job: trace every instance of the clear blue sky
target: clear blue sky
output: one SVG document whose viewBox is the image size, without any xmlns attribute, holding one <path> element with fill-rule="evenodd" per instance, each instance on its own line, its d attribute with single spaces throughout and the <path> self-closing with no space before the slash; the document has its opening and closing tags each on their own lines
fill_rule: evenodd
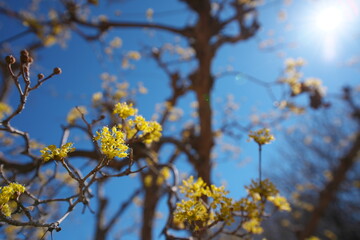
<svg viewBox="0 0 360 240">
<path fill-rule="evenodd" d="M 310 1 L 294 0 L 292 4 L 288 5 L 279 0 L 269 1 L 259 8 L 259 18 L 262 27 L 258 34 L 251 40 L 235 45 L 227 45 L 220 50 L 213 66 L 213 72 L 218 73 L 230 67 L 234 70 L 267 82 L 276 81 L 284 66 L 284 59 L 302 57 L 308 63 L 303 69 L 304 77 L 316 77 L 322 79 L 330 94 L 339 92 L 340 87 L 349 84 L 354 85 L 359 83 L 360 59 L 360 2 L 356 0 L 326 0 Z M 100 76 L 104 72 L 116 75 L 121 79 L 126 79 L 134 88 L 139 80 L 149 89 L 149 94 L 138 97 L 138 105 L 142 114 L 149 118 L 155 110 L 155 104 L 163 102 L 168 95 L 167 80 L 162 72 L 157 70 L 155 63 L 145 57 L 141 61 L 135 62 L 136 70 L 125 70 L 121 69 L 119 60 L 111 61 L 104 55 L 102 46 L 97 43 L 88 43 L 73 33 L 65 48 L 55 45 L 39 51 L 35 72 L 50 73 L 55 66 L 62 67 L 63 74 L 52 79 L 31 94 L 25 111 L 14 121 L 14 125 L 31 133 L 32 137 L 46 144 L 58 144 L 61 136 L 61 124 L 65 124 L 67 112 L 73 107 L 79 105 L 89 105 L 92 93 L 102 90 Z M 228 75 L 217 80 L 211 101 L 215 107 L 215 128 L 218 127 L 221 105 L 229 94 L 234 95 L 234 101 L 239 104 L 238 116 L 246 125 L 255 109 L 259 112 L 268 112 L 274 109 L 274 103 L 264 89 L 241 75 Z M 123 14 L 119 19 L 146 21 L 145 13 L 148 8 L 154 8 L 154 22 L 162 22 L 182 26 L 193 19 L 184 6 L 176 1 L 153 1 L 135 0 L 109 6 L 105 4 L 95 11 L 100 14 L 105 14 L 114 17 L 114 9 L 120 9 Z M 216 183 L 226 182 L 229 189 L 236 198 L 244 193 L 242 186 L 257 176 L 257 149 L 254 143 L 247 143 L 245 138 L 239 144 L 242 152 L 233 159 L 220 157 L 221 161 L 214 168 L 213 176 Z M 141 50 L 143 46 L 159 46 L 166 41 L 175 41 L 174 37 L 159 31 L 153 33 L 142 30 L 113 30 L 105 38 L 106 42 L 119 35 L 123 41 L 123 47 L 118 51 L 123 52 L 130 50 Z M 91 239 L 93 223 L 87 215 L 75 214 L 64 222 L 62 231 L 54 235 L 55 239 Z M 107 189 L 114 199 L 122 199 L 131 193 L 137 182 L 124 178 L 114 180 Z M 0 41 L 6 36 L 15 33 L 20 24 L 5 23 L 1 16 Z M 334 6 L 346 14 L 337 16 L 330 8 L 331 16 L 327 21 L 329 26 L 322 26 L 319 18 L 324 14 L 323 10 Z M 280 135 L 274 144 L 265 147 L 264 152 L 265 168 L 272 158 L 272 152 L 282 144 Z M 139 208 L 120 220 L 121 225 L 126 226 L 139 216 Z M 24 38 L 12 43 L 16 51 L 20 50 L 30 39 Z M 182 100 L 180 105 L 186 111 L 193 98 L 190 94 Z M 265 43 L 270 43 L 269 48 L 262 49 L 258 47 Z M 14 93 L 10 102 L 17 102 L 17 97 Z M 225 153 L 216 150 L 218 157 Z M 135 235 L 123 239 L 136 239 Z M 284 20 L 279 19 L 279 15 L 286 16 Z M 117 205 L 115 200 L 109 204 Z M 76 211 L 82 210 L 79 205 Z M 48 6 L 55 2 L 49 1 Z M 160 220 L 157 226 L 162 226 Z M 351 59 L 354 64 L 350 66 Z M 190 120 L 185 118 L 182 122 Z M 330 21 L 335 18 L 335 22 Z"/>
</svg>

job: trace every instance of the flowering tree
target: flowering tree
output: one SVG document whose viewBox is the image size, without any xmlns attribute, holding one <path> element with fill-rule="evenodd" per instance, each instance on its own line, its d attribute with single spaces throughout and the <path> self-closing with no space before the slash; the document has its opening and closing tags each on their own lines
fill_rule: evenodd
<svg viewBox="0 0 360 240">
<path fill-rule="evenodd" d="M 26 35 L 31 39 L 18 56 L 4 44 L 2 48 L 2 81 L 0 110 L 3 153 L 0 157 L 2 184 L 0 199 L 0 218 L 7 228 L 2 234 L 10 239 L 22 235 L 24 239 L 45 238 L 55 231 L 60 231 L 65 220 L 81 207 L 93 213 L 95 220 L 93 239 L 107 239 L 114 229 L 121 228 L 117 223 L 134 203 L 141 206 L 141 225 L 134 230 L 143 239 L 152 239 L 157 207 L 162 199 L 166 199 L 166 219 L 161 227 L 161 236 L 167 239 L 214 239 L 223 236 L 250 238 L 254 235 L 263 233 L 262 222 L 272 210 L 290 211 L 290 205 L 270 180 L 262 178 L 261 171 L 262 148 L 275 139 L 270 131 L 271 123 L 283 121 L 289 113 L 301 114 L 308 108 L 318 109 L 330 106 L 323 100 L 324 94 L 320 79 L 302 77 L 301 70 L 305 61 L 301 59 L 288 59 L 280 77 L 271 83 L 248 77 L 269 92 L 270 98 L 274 97 L 273 86 L 283 86 L 276 105 L 280 114 L 273 118 L 250 122 L 245 128 L 239 120 L 231 117 L 233 106 L 231 101 L 226 105 L 221 125 L 214 124 L 214 106 L 211 101 L 215 84 L 222 75 L 234 73 L 230 71 L 215 75 L 212 66 L 221 47 L 245 41 L 255 36 L 260 28 L 258 13 L 259 1 L 247 0 L 230 1 L 188 0 L 179 1 L 194 20 L 172 25 L 165 22 L 154 23 L 154 10 L 149 8 L 146 12 L 147 21 L 130 21 L 97 14 L 103 6 L 99 1 L 79 1 L 65 0 L 50 6 L 33 1 L 29 11 L 4 3 L 0 5 L 0 13 L 5 17 L 22 23 L 20 32 L 5 39 L 2 43 L 11 42 Z M 152 120 L 146 120 L 137 107 L 136 93 L 146 93 L 147 89 L 141 83 L 133 92 L 127 82 L 118 82 L 111 74 L 102 74 L 102 91 L 94 93 L 88 106 L 74 106 L 67 116 L 67 123 L 63 125 L 60 144 L 50 143 L 43 146 L 31 138 L 31 133 L 19 129 L 13 124 L 28 103 L 28 96 L 59 76 L 63 72 L 58 66 L 48 75 L 38 73 L 32 68 L 37 62 L 38 52 L 41 48 L 72 43 L 67 37 L 74 32 L 87 41 L 104 43 L 104 54 L 111 58 L 123 42 L 118 36 L 108 41 L 104 40 L 105 35 L 116 29 L 153 29 L 154 30 L 179 37 L 182 41 L 175 43 L 162 43 L 158 46 L 145 46 L 142 51 L 127 50 L 120 55 L 121 65 L 124 71 L 135 67 L 134 63 L 144 55 L 152 59 L 167 78 L 169 85 L 169 95 L 158 108 Z M 259 176 L 246 187 L 247 195 L 237 199 L 229 197 L 229 193 L 224 186 L 213 185 L 212 173 L 215 160 L 211 155 L 216 145 L 216 140 L 221 134 L 238 140 L 247 135 L 259 146 Z M 139 186 L 127 195 L 127 200 L 117 204 L 116 209 L 109 212 L 109 202 L 112 196 L 104 193 L 106 186 L 119 178 L 131 180 L 131 176 L 137 176 Z M 181 100 L 190 94 L 194 96 L 193 110 L 195 118 L 190 124 L 178 124 L 174 134 L 169 126 L 170 122 L 178 121 L 183 112 L 179 107 Z M 184 159 L 192 171 L 185 176 L 179 172 L 179 159 Z M 12 102 L 7 101 L 13 85 L 20 100 Z M 309 99 L 309 106 L 301 106 L 296 102 L 299 95 Z M 69 136 L 73 131 L 84 137 L 82 141 L 74 142 Z M 307 231 L 301 239 L 309 238 L 315 231 Z M 35 81 L 30 77 L 36 72 L 37 76 Z M 171 150 L 163 154 L 165 148 Z M 227 30 L 236 26 L 234 31 Z"/>
</svg>

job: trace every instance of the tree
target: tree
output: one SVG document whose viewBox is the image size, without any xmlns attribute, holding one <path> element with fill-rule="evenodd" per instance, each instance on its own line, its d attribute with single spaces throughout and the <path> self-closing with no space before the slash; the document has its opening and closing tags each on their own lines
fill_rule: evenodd
<svg viewBox="0 0 360 240">
<path fill-rule="evenodd" d="M 283 92 L 276 99 L 279 116 L 243 125 L 233 114 L 234 104 L 231 100 L 225 107 L 220 125 L 215 123 L 213 96 L 215 85 L 223 75 L 240 73 L 233 71 L 226 71 L 216 75 L 213 67 L 216 57 L 224 46 L 244 42 L 254 37 L 260 29 L 258 15 L 259 1 L 246 0 L 232 1 L 182 0 L 175 7 L 184 7 L 191 20 L 180 22 L 154 22 L 154 9 L 146 9 L 147 21 L 131 21 L 121 17 L 121 13 L 115 11 L 116 16 L 95 15 L 106 5 L 97 1 L 68 1 L 42 4 L 32 1 L 28 12 L 21 7 L 3 3 L 0 7 L 2 17 L 21 24 L 13 35 L 9 33 L 3 42 L 2 83 L 1 97 L 3 144 L 4 153 L 1 158 L 3 182 L 1 219 L 7 226 L 6 234 L 23 235 L 25 239 L 32 239 L 40 230 L 45 238 L 47 233 L 61 230 L 62 223 L 81 205 L 95 217 L 94 239 L 107 239 L 118 227 L 117 223 L 131 207 L 141 199 L 141 226 L 136 229 L 140 234 L 141 239 L 152 239 L 154 235 L 156 212 L 164 198 L 168 202 L 161 207 L 166 215 L 160 231 L 162 237 L 169 239 L 189 238 L 212 239 L 223 234 L 243 238 L 262 233 L 261 222 L 267 214 L 269 201 L 276 209 L 289 210 L 286 199 L 280 196 L 274 184 L 267 179 L 262 179 L 260 163 L 259 179 L 253 181 L 246 188 L 249 194 L 239 199 L 229 198 L 224 188 L 213 185 L 212 171 L 216 160 L 211 155 L 215 148 L 216 139 L 221 134 L 238 141 L 248 134 L 258 144 L 260 161 L 264 145 L 272 141 L 272 136 L 267 128 L 276 122 L 282 122 L 289 112 L 302 113 L 306 108 L 299 106 L 296 99 L 305 95 L 309 100 L 309 108 L 318 109 L 330 106 L 323 98 L 322 86 L 318 79 L 310 78 L 303 79 L 299 71 L 305 62 L 301 59 L 289 59 L 281 77 L 270 82 L 241 74 L 270 93 L 270 99 L 274 97 L 273 87 L 283 85 Z M 143 93 L 147 91 L 141 83 L 136 91 L 132 91 L 126 82 L 118 82 L 111 74 L 102 74 L 102 91 L 93 94 L 91 110 L 82 106 L 74 106 L 67 116 L 67 124 L 62 126 L 61 145 L 49 144 L 40 147 L 40 152 L 33 149 L 40 146 L 32 141 L 31 134 L 13 125 L 28 104 L 27 98 L 62 73 L 60 67 L 55 67 L 50 75 L 39 73 L 35 82 L 32 78 L 34 65 L 40 57 L 41 49 L 56 44 L 72 43 L 67 39 L 70 33 L 75 33 L 86 41 L 100 43 L 106 55 L 114 59 L 119 58 L 124 72 L 135 67 L 134 62 L 145 56 L 152 59 L 169 83 L 165 103 L 158 107 L 157 119 L 150 121 L 142 116 L 142 109 L 136 108 L 138 95 L 133 92 Z M 141 31 L 145 27 L 150 35 L 156 29 L 167 42 L 171 35 L 179 38 L 176 43 L 156 42 L 156 47 L 146 43 L 141 51 L 129 50 L 118 52 L 123 40 L 117 36 L 110 40 L 106 37 L 116 30 L 136 29 Z M 130 179 L 129 175 L 137 176 L 138 181 L 134 188 L 121 203 L 113 204 L 110 199 L 115 196 L 103 193 L 119 178 Z M 185 98 L 194 98 L 193 107 L 197 117 L 187 124 L 179 119 L 182 113 L 180 107 Z M 18 47 L 22 49 L 19 57 L 15 55 L 14 48 L 7 49 L 5 43 L 13 43 L 25 36 L 31 40 Z M 13 111 L 6 103 L 13 85 L 19 100 L 9 105 L 16 106 Z M 184 160 L 190 170 L 189 177 L 179 176 L 179 166 Z M 78 143 L 68 136 L 71 132 L 84 139 Z M 171 131 L 170 121 L 178 121 L 175 131 Z M 231 230 L 226 229 L 232 222 L 236 223 Z M 110 6 L 122 6 L 109 0 Z M 138 36 L 144 37 L 144 33 L 139 31 Z M 10 228 L 11 224 L 22 228 Z M 22 137 L 13 139 L 13 135 Z M 58 211 L 53 211 L 55 205 Z"/>
<path fill-rule="evenodd" d="M 359 209 L 356 202 L 359 194 L 358 185 L 358 174 L 359 168 L 358 164 L 359 140 L 359 119 L 358 92 L 345 87 L 339 101 L 332 109 L 323 110 L 320 114 L 313 116 L 300 128 L 295 131 L 292 136 L 287 137 L 290 145 L 282 150 L 284 158 L 288 159 L 288 166 L 295 170 L 289 176 L 290 171 L 279 171 L 277 177 L 283 185 L 282 189 L 292 196 L 291 200 L 293 208 L 292 214 L 279 216 L 278 224 L 269 223 L 275 232 L 283 236 L 288 233 L 286 239 L 303 239 L 311 235 L 315 235 L 325 239 L 355 239 L 359 237 L 359 232 L 357 228 L 358 222 L 357 213 Z M 277 234 L 270 235 L 268 239 L 276 239 Z M 279 179 L 284 178 L 289 179 L 285 182 Z M 283 230 L 278 228 L 283 225 Z"/>
</svg>

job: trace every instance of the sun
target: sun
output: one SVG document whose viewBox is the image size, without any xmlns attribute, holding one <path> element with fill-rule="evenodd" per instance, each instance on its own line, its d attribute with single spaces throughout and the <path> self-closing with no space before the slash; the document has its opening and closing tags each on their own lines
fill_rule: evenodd
<svg viewBox="0 0 360 240">
<path fill-rule="evenodd" d="M 315 15 L 315 27 L 320 31 L 326 33 L 333 33 L 339 30 L 343 27 L 344 27 L 346 17 L 345 13 L 343 9 L 335 6 L 331 6 L 321 9 L 319 9 Z"/>
<path fill-rule="evenodd" d="M 318 47 L 323 50 L 323 57 L 327 60 L 335 60 L 342 48 L 342 42 L 353 32 L 355 18 L 358 14 L 358 5 L 355 1 L 359 0 L 319 0 L 313 2 L 311 6 L 309 6 L 307 14 L 308 25 L 306 23 L 306 29 L 309 34 L 305 35 L 312 37 L 312 41 L 314 40 L 319 43 Z"/>
</svg>

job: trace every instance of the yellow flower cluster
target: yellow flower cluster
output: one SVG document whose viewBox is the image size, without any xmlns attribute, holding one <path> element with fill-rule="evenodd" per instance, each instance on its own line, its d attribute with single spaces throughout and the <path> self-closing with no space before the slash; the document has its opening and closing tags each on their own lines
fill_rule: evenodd
<svg viewBox="0 0 360 240">
<path fill-rule="evenodd" d="M 146 17 L 148 21 L 152 21 L 153 20 L 154 10 L 152 8 L 148 8 L 146 11 Z"/>
<path fill-rule="evenodd" d="M 299 72 L 299 68 L 305 65 L 305 61 L 302 58 L 294 59 L 291 58 L 286 60 L 285 65 L 286 65 L 285 74 L 286 74 L 284 78 L 280 79 L 280 82 L 285 83 L 286 83 L 290 86 L 293 95 L 297 95 L 301 93 L 301 84 L 299 81 L 302 76 L 303 75 Z"/>
<path fill-rule="evenodd" d="M 0 119 L 3 119 L 5 115 L 6 114 L 10 114 L 12 110 L 12 108 L 7 104 L 3 102 L 0 102 Z"/>
<path fill-rule="evenodd" d="M 311 236 L 311 237 L 305 239 L 308 240 L 319 240 L 321 239 L 315 236 Z"/>
<path fill-rule="evenodd" d="M 246 232 L 254 234 L 261 234 L 263 231 L 261 224 L 264 214 L 265 205 L 267 201 L 272 202 L 279 210 L 286 211 L 290 211 L 290 207 L 286 199 L 280 196 L 277 189 L 269 180 L 265 180 L 260 183 L 254 181 L 246 188 L 248 192 L 248 196 L 235 202 L 232 198 L 227 197 L 228 191 L 224 191 L 224 187 L 217 187 L 213 185 L 209 186 L 200 178 L 195 182 L 192 176 L 188 179 L 183 181 L 182 186 L 179 186 L 180 192 L 184 194 L 187 199 L 178 203 L 174 215 L 174 222 L 185 223 L 193 230 L 198 231 L 206 228 L 218 222 L 223 222 L 228 225 L 230 225 L 235 222 L 235 215 L 240 216 L 244 219 L 240 222 L 241 226 Z M 207 204 L 202 200 L 207 197 Z"/>
<path fill-rule="evenodd" d="M 112 159 L 116 157 L 121 158 L 127 157 L 128 155 L 127 151 L 128 147 L 125 143 L 125 136 L 124 132 L 123 132 L 115 126 L 110 130 L 107 126 L 104 126 L 101 131 L 96 132 L 96 136 L 94 138 L 95 141 L 99 141 L 100 145 L 101 152 L 105 155 L 110 159 Z"/>
<path fill-rule="evenodd" d="M 123 69 L 127 69 L 130 68 L 132 69 L 136 67 L 132 64 L 131 64 L 129 60 L 136 60 L 136 61 L 140 60 L 141 56 L 141 54 L 139 52 L 135 51 L 130 51 L 125 55 L 123 56 L 122 63 L 121 65 Z"/>
<path fill-rule="evenodd" d="M 75 151 L 75 148 L 71 147 L 73 146 L 73 143 L 69 142 L 58 148 L 54 145 L 50 145 L 46 147 L 39 151 L 43 154 L 41 156 L 44 161 L 47 161 L 52 159 L 57 160 L 59 160 L 67 157 L 68 153 Z"/>
<path fill-rule="evenodd" d="M 93 94 L 92 97 L 92 102 L 93 106 L 98 106 L 101 102 L 102 98 L 103 100 L 103 94 L 101 92 L 97 92 Z"/>
<path fill-rule="evenodd" d="M 117 83 L 114 89 L 114 91 L 113 96 L 112 96 L 115 101 L 119 101 L 119 100 L 128 96 L 129 88 L 129 84 L 128 82 L 124 82 L 122 83 Z"/>
<path fill-rule="evenodd" d="M 269 129 L 268 128 L 264 128 L 256 131 L 250 131 L 249 135 L 249 139 L 253 139 L 254 141 L 260 145 L 267 144 L 274 140 L 275 140 L 274 136 L 271 134 Z"/>
<path fill-rule="evenodd" d="M 12 200 L 16 199 L 25 191 L 25 187 L 17 183 L 11 183 L 7 186 L 1 187 L 0 190 L 1 190 L 0 197 L 0 209 L 3 214 L 9 217 L 11 215 L 12 209 L 11 211 L 12 206 L 10 206 L 14 203 L 16 204 L 16 202 L 10 202 Z"/>
<path fill-rule="evenodd" d="M 243 228 L 247 231 L 254 234 L 261 234 L 263 232 L 263 228 L 261 226 L 261 222 L 260 220 L 256 218 L 253 218 L 243 223 Z"/>
<path fill-rule="evenodd" d="M 322 83 L 320 79 L 314 78 L 308 78 L 304 81 L 300 81 L 300 80 L 303 76 L 301 72 L 300 73 L 299 68 L 305 65 L 305 61 L 303 59 L 299 58 L 297 59 L 287 59 L 285 63 L 285 72 L 284 77 L 282 77 L 279 81 L 282 83 L 288 84 L 290 87 L 292 96 L 295 96 L 304 92 L 309 91 L 313 92 L 316 91 L 322 95 L 325 95 L 325 89 L 322 85 Z"/>
<path fill-rule="evenodd" d="M 127 57 L 130 59 L 139 60 L 141 58 L 141 54 L 139 52 L 135 51 L 130 51 L 127 53 Z"/>
<path fill-rule="evenodd" d="M 15 136 L 11 135 L 5 134 L 5 132 L 0 132 L 0 145 L 9 146 L 13 144 L 14 143 L 14 139 L 13 137 Z"/>
<path fill-rule="evenodd" d="M 70 124 L 74 124 L 76 120 L 81 118 L 82 116 L 82 114 L 87 114 L 87 110 L 86 107 L 82 106 L 80 106 L 78 107 L 72 108 L 69 112 L 67 116 L 67 122 Z"/>
<path fill-rule="evenodd" d="M 260 201 L 262 197 L 263 198 L 270 202 L 277 208 L 280 210 L 285 211 L 290 211 L 291 209 L 290 205 L 286 199 L 286 198 L 281 196 L 278 191 L 274 184 L 267 179 L 263 180 L 261 183 L 254 181 L 252 181 L 251 185 L 247 187 L 246 188 L 249 194 L 255 201 Z"/>
<path fill-rule="evenodd" d="M 322 96 L 325 95 L 326 90 L 324 86 L 322 85 L 322 81 L 320 79 L 311 77 L 306 79 L 305 78 L 304 85 L 305 87 L 310 89 L 312 91 L 318 91 Z"/>
<path fill-rule="evenodd" d="M 294 205 L 295 206 L 299 208 L 309 212 L 313 211 L 314 208 L 313 204 L 310 203 L 302 200 L 300 196 L 305 193 L 302 193 L 309 190 L 313 190 L 316 188 L 311 184 L 305 184 L 303 185 L 296 185 L 296 190 L 298 191 L 293 192 L 292 195 L 293 201 L 292 201 Z"/>
<path fill-rule="evenodd" d="M 285 211 L 290 211 L 291 209 L 290 205 L 286 199 L 286 198 L 279 195 L 280 194 L 275 194 L 277 195 L 267 197 L 267 200 L 271 202 L 279 209 Z"/>
<path fill-rule="evenodd" d="M 137 109 L 132 107 L 132 104 L 122 103 L 117 103 L 114 108 L 113 114 L 116 114 L 125 121 L 123 122 L 124 124 L 118 126 L 126 133 L 126 139 L 132 139 L 134 140 L 136 136 L 137 140 L 141 141 L 145 143 L 151 143 L 154 141 L 159 141 L 160 137 L 162 136 L 161 131 L 162 133 L 162 126 L 158 123 L 154 121 L 146 121 L 144 117 L 135 114 L 139 111 Z M 130 117 L 135 117 L 132 119 L 127 119 Z M 136 135 L 139 133 L 140 133 L 137 137 Z"/>
<path fill-rule="evenodd" d="M 229 193 L 223 189 L 225 187 L 217 187 L 214 185 L 208 186 L 200 177 L 195 183 L 192 175 L 189 179 L 183 181 L 183 185 L 179 187 L 181 193 L 183 193 L 188 200 L 183 200 L 179 203 L 177 205 L 174 215 L 174 220 L 177 222 L 183 222 L 188 224 L 196 231 L 205 228 L 213 222 L 218 221 L 223 221 L 230 225 L 234 220 L 232 214 L 233 200 L 225 196 Z M 209 201 L 208 205 L 202 200 L 202 197 L 207 197 Z"/>
<path fill-rule="evenodd" d="M 135 118 L 136 119 L 127 121 L 127 124 L 125 128 L 129 139 L 134 137 L 136 133 L 141 132 L 142 132 L 139 136 L 139 140 L 145 143 L 151 143 L 154 141 L 159 141 L 160 137 L 162 136 L 161 132 L 162 130 L 162 126 L 158 123 L 154 121 L 146 121 L 144 117 L 140 116 L 135 116 Z"/>
<path fill-rule="evenodd" d="M 160 186 L 161 185 L 168 179 L 170 178 L 170 169 L 167 167 L 165 167 L 160 170 L 158 175 L 156 179 L 156 185 Z M 152 185 L 153 177 L 152 175 L 146 175 L 144 181 L 144 183 L 146 187 L 150 187 Z"/>
<path fill-rule="evenodd" d="M 113 48 L 119 48 L 121 47 L 123 42 L 121 38 L 120 37 L 116 37 L 110 42 L 110 46 Z"/>
<path fill-rule="evenodd" d="M 114 114 L 118 114 L 119 117 L 123 119 L 125 119 L 131 116 L 132 116 L 136 115 L 137 111 L 138 110 L 132 107 L 133 106 L 132 104 L 128 104 L 125 102 L 123 103 L 117 103 L 114 108 L 113 113 Z"/>
<path fill-rule="evenodd" d="M 285 101 L 281 101 L 280 106 L 279 104 L 279 108 L 283 109 L 286 108 L 287 108 L 292 112 L 299 115 L 305 113 L 305 108 L 301 106 L 297 106 L 297 105 L 291 102 Z"/>
</svg>

